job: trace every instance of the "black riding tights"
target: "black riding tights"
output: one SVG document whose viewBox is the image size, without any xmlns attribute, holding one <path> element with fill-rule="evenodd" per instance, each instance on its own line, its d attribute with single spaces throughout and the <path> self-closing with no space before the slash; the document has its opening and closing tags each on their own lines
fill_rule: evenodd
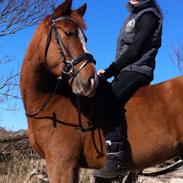
<svg viewBox="0 0 183 183">
<path fill-rule="evenodd" d="M 123 142 L 127 137 L 127 127 L 125 115 L 125 110 L 120 110 L 122 109 L 121 107 L 125 105 L 125 104 L 136 91 L 141 87 L 149 84 L 152 80 L 152 79 L 142 74 L 136 72 L 122 71 L 124 72 L 120 72 L 120 73 L 112 82 L 111 88 L 113 97 L 109 99 L 109 108 L 110 108 L 108 132 L 105 139 L 109 139 L 113 141 L 121 141 L 121 137 Z"/>
<path fill-rule="evenodd" d="M 120 74 L 113 80 L 112 85 L 112 90 L 114 95 L 119 99 L 120 99 L 123 104 L 125 104 L 134 93 L 141 87 L 147 85 L 151 82 L 152 79 L 142 74 L 136 72 L 122 71 L 124 72 L 120 72 Z"/>
</svg>

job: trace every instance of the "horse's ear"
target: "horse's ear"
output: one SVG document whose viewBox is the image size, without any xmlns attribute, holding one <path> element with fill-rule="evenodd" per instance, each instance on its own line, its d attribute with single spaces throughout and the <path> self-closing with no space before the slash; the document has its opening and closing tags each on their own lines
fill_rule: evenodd
<svg viewBox="0 0 183 183">
<path fill-rule="evenodd" d="M 71 12 L 72 0 L 65 0 L 64 2 L 55 9 L 55 13 L 56 17 L 59 17 L 65 15 L 69 15 Z"/>
<path fill-rule="evenodd" d="M 87 4 L 85 2 L 82 6 L 75 10 L 79 15 L 83 17 L 85 13 L 87 8 Z"/>
</svg>

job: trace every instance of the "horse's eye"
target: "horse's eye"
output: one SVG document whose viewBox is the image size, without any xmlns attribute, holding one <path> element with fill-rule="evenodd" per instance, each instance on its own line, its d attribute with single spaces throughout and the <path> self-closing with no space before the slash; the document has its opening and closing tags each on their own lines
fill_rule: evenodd
<svg viewBox="0 0 183 183">
<path fill-rule="evenodd" d="M 69 32 L 65 32 L 65 34 L 69 37 L 73 36 L 75 33 L 76 32 L 67 31 Z"/>
</svg>

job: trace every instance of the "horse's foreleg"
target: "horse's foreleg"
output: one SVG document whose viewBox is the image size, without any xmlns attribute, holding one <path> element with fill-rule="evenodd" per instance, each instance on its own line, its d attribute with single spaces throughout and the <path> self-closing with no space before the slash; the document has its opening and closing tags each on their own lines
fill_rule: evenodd
<svg viewBox="0 0 183 183">
<path fill-rule="evenodd" d="M 50 158 L 46 158 L 46 166 L 49 179 L 50 183 L 78 183 L 78 167 L 76 167 L 76 160 L 70 159 L 66 159 L 62 157 L 54 157 Z"/>
</svg>

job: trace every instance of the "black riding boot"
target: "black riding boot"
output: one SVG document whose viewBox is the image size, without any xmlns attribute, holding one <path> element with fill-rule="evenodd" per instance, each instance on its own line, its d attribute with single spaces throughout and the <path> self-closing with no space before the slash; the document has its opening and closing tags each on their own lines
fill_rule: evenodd
<svg viewBox="0 0 183 183">
<path fill-rule="evenodd" d="M 112 132 L 111 132 L 109 136 L 107 138 L 106 136 L 106 141 L 108 149 L 107 148 L 108 152 L 107 162 L 105 166 L 101 169 L 97 170 L 94 171 L 94 175 L 96 182 L 106 182 L 112 180 L 120 179 L 124 177 L 127 173 L 125 166 L 125 155 L 126 143 L 126 139 L 122 138 L 121 133 L 118 133 L 119 129 L 122 129 L 120 128 L 119 128 Z"/>
</svg>

